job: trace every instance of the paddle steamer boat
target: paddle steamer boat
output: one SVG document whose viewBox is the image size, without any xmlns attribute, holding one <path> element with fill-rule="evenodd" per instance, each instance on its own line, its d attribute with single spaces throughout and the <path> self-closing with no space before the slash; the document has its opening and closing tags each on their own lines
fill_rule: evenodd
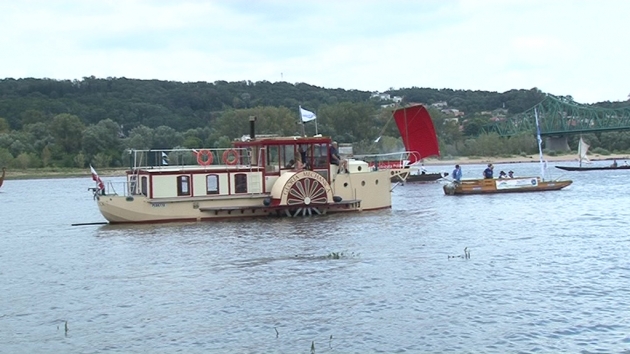
<svg viewBox="0 0 630 354">
<path fill-rule="evenodd" d="M 347 159 L 345 169 L 331 163 L 329 152 L 332 141 L 327 137 L 285 137 L 255 136 L 255 117 L 250 117 L 250 136 L 234 142 L 231 149 L 128 150 L 131 167 L 126 173 L 126 181 L 120 185 L 110 182 L 93 189 L 95 198 L 101 213 L 109 223 L 145 223 L 187 221 L 200 221 L 267 216 L 305 216 L 341 212 L 356 212 L 391 208 L 391 177 L 401 173 L 402 169 L 372 169 L 365 160 Z M 291 163 L 299 157 L 303 164 L 303 168 L 297 168 Z"/>
</svg>

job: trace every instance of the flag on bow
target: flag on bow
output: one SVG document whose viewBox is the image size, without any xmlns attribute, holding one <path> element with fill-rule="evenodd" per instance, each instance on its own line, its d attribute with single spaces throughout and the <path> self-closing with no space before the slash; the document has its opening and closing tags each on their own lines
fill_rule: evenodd
<svg viewBox="0 0 630 354">
<path fill-rule="evenodd" d="M 97 173 L 91 165 L 90 166 L 92 177 L 92 179 L 97 183 L 99 190 L 104 190 L 105 188 L 104 182 L 101 180 Z"/>
<path fill-rule="evenodd" d="M 299 106 L 301 117 L 302 121 L 305 122 L 311 121 L 316 119 L 316 117 L 315 113 L 312 112 L 304 109 Z"/>
</svg>

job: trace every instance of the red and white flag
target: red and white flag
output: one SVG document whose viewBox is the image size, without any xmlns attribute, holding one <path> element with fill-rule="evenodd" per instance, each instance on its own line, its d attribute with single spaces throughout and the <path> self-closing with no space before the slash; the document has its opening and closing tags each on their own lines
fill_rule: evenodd
<svg viewBox="0 0 630 354">
<path fill-rule="evenodd" d="M 97 173 L 91 165 L 90 166 L 92 177 L 92 179 L 97 183 L 99 190 L 104 190 L 105 187 L 103 182 L 100 178 Z"/>
</svg>

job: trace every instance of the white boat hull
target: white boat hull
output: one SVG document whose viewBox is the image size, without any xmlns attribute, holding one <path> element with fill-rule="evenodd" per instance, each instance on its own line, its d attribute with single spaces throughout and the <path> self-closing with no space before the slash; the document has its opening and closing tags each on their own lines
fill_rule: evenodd
<svg viewBox="0 0 630 354">
<path fill-rule="evenodd" d="M 145 223 L 187 221 L 202 221 L 270 216 L 304 216 L 325 214 L 339 212 L 355 212 L 391 208 L 391 184 L 390 179 L 391 169 L 356 173 L 334 173 L 332 183 L 328 184 L 320 175 L 311 171 L 284 174 L 276 183 L 270 193 L 222 196 L 208 196 L 184 198 L 173 197 L 163 198 L 151 198 L 141 195 L 126 196 L 116 195 L 97 195 L 97 203 L 101 213 L 110 223 Z M 326 197 L 318 198 L 323 192 Z"/>
</svg>

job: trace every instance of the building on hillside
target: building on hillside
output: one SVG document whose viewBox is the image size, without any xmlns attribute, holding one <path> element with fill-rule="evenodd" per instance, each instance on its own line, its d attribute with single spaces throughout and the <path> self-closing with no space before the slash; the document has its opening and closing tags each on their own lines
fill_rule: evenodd
<svg viewBox="0 0 630 354">
<path fill-rule="evenodd" d="M 464 112 L 457 109 L 450 108 L 448 109 L 441 109 L 440 111 L 445 114 L 448 115 L 456 117 L 459 117 L 464 116 Z"/>
<path fill-rule="evenodd" d="M 430 105 L 433 107 L 440 109 L 448 107 L 448 103 L 445 101 L 439 101 L 441 102 L 436 102 Z"/>
<path fill-rule="evenodd" d="M 392 101 L 395 103 L 399 103 L 402 101 L 402 97 L 396 96 L 391 96 L 390 94 L 377 92 L 372 92 L 371 96 L 369 97 L 372 99 L 376 99 L 384 101 Z"/>
</svg>

